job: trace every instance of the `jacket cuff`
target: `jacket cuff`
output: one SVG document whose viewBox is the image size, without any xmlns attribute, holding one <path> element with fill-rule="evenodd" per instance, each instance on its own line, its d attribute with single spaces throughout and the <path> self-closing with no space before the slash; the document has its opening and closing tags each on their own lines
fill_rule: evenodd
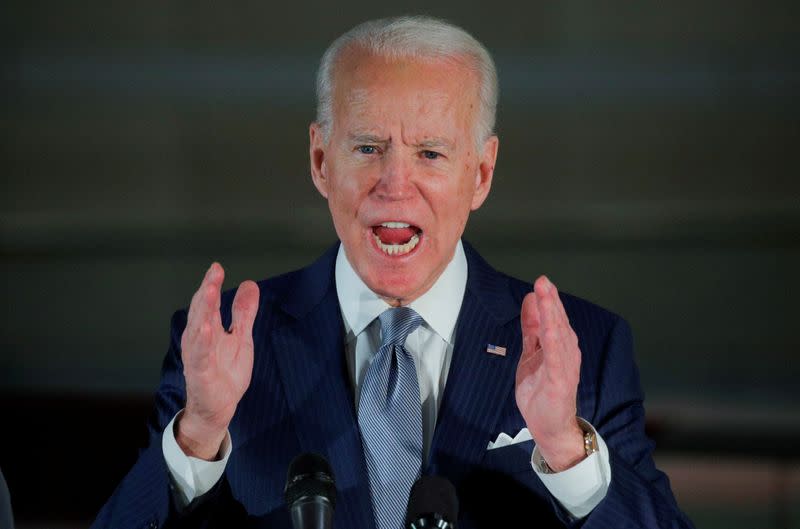
<svg viewBox="0 0 800 529">
<path fill-rule="evenodd" d="M 220 479 L 223 474 L 232 449 L 230 433 L 227 432 L 220 449 L 222 456 L 218 461 L 208 461 L 186 455 L 177 443 L 174 433 L 174 424 L 184 410 L 180 410 L 165 428 L 162 437 L 162 450 L 173 486 L 176 491 L 175 498 L 177 507 L 182 509 L 189 505 L 193 500 L 209 492 Z"/>
</svg>

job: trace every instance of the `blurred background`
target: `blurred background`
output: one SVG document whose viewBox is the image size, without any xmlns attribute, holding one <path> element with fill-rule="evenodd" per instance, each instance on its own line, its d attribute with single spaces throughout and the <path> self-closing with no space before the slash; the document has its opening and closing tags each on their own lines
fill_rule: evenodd
<svg viewBox="0 0 800 529">
<path fill-rule="evenodd" d="M 633 328 L 657 462 L 670 476 L 680 504 L 700 528 L 800 528 L 800 401 L 797 397 L 800 242 L 800 134 L 799 3 L 786 1 L 603 2 L 413 1 L 405 8 L 356 2 L 213 2 L 207 1 L 71 2 L 6 0 L 0 8 L 3 92 L 0 213 L 0 412 L 4 418 L 0 457 L 20 529 L 86 527 L 136 458 L 166 349 L 170 313 L 186 305 L 212 259 L 225 264 L 229 287 L 246 278 L 260 279 L 305 265 L 336 240 L 325 203 L 310 184 L 306 129 L 314 114 L 313 72 L 328 42 L 356 23 L 373 17 L 419 12 L 444 17 L 468 29 L 494 53 L 501 83 L 498 125 L 501 145 L 492 197 L 473 217 L 466 236 L 498 269 L 531 280 L 545 272 L 562 288 L 626 316 Z"/>
</svg>

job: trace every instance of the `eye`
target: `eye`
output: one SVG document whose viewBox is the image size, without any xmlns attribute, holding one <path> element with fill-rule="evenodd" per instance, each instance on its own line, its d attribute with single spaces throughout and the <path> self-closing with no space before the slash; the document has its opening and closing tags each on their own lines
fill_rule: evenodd
<svg viewBox="0 0 800 529">
<path fill-rule="evenodd" d="M 433 160 L 437 159 L 441 157 L 441 154 L 435 151 L 427 150 L 423 151 L 422 150 L 422 154 L 426 159 Z"/>
<path fill-rule="evenodd" d="M 377 149 L 375 146 L 371 145 L 362 145 L 357 147 L 357 151 L 361 153 L 362 154 L 369 155 L 377 153 Z"/>
</svg>

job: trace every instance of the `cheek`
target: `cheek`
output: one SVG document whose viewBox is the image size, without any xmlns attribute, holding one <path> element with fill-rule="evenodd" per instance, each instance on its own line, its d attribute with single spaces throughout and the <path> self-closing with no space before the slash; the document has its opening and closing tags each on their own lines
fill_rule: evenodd
<svg viewBox="0 0 800 529">
<path fill-rule="evenodd" d="M 331 179 L 331 184 L 329 192 L 329 204 L 332 211 L 337 217 L 338 222 L 346 221 L 352 224 L 355 224 L 364 201 L 368 197 L 369 191 L 368 179 L 356 170 L 337 172 L 335 178 Z"/>
<path fill-rule="evenodd" d="M 351 158 L 343 157 L 343 159 L 339 159 L 332 168 L 331 174 L 336 187 L 340 193 L 350 193 L 362 191 L 366 188 L 368 189 L 373 178 L 376 173 L 376 169 L 373 164 Z"/>
<path fill-rule="evenodd" d="M 444 196 L 439 196 L 439 200 L 436 215 L 439 226 L 439 232 L 445 240 L 459 237 L 466 223 L 470 210 L 471 200 L 464 192 L 452 192 Z"/>
<path fill-rule="evenodd" d="M 353 199 L 353 193 L 348 191 L 347 187 L 337 186 L 335 192 L 331 193 L 329 202 L 332 212 L 337 216 L 340 221 L 353 217 L 356 213 L 357 206 Z"/>
<path fill-rule="evenodd" d="M 469 164 L 464 166 L 457 190 L 453 194 L 458 196 L 461 203 L 465 204 L 468 208 L 476 189 L 476 178 L 475 167 Z"/>
</svg>

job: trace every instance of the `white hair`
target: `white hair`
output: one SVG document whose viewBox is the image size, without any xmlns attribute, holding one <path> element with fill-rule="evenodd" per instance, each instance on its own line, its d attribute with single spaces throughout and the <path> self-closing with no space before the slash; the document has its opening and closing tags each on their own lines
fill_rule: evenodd
<svg viewBox="0 0 800 529">
<path fill-rule="evenodd" d="M 369 21 L 359 24 L 333 41 L 322 57 L 316 78 L 317 104 L 317 120 L 322 130 L 323 138 L 327 139 L 332 127 L 335 68 L 344 50 L 353 47 L 362 48 L 376 55 L 392 59 L 399 58 L 447 59 L 463 60 L 465 56 L 468 60 L 466 66 L 476 74 L 479 80 L 479 110 L 475 121 L 477 146 L 494 134 L 498 93 L 498 82 L 496 68 L 489 52 L 483 45 L 463 29 L 442 20 L 425 16 L 404 16 Z"/>
</svg>

